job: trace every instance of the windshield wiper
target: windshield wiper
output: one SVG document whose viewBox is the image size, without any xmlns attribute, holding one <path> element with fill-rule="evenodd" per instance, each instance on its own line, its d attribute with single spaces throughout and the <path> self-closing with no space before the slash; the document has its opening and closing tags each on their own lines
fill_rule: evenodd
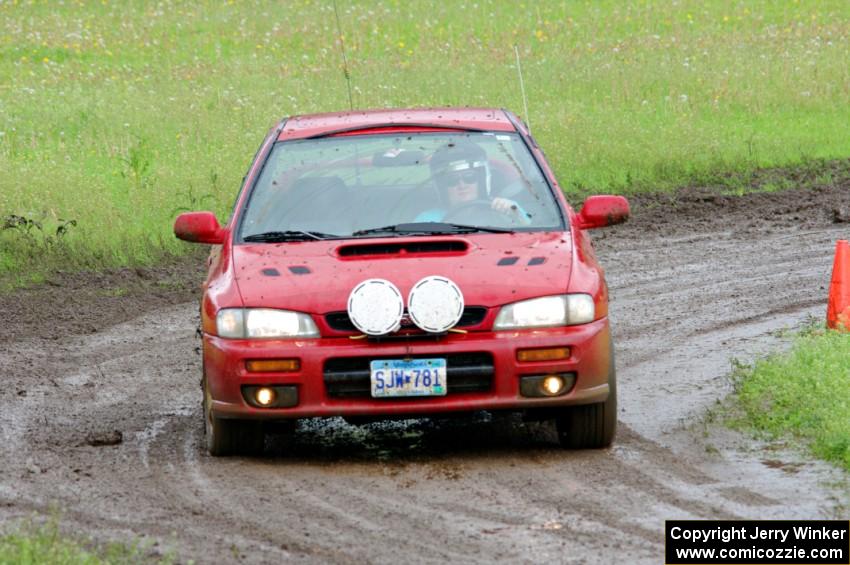
<svg viewBox="0 0 850 565">
<path fill-rule="evenodd" d="M 400 235 L 416 234 L 425 235 L 453 234 L 483 232 L 492 233 L 514 233 L 512 229 L 469 225 L 440 222 L 415 222 L 413 223 L 404 223 L 355 231 L 352 235 L 357 236 L 378 234 L 385 233 Z"/>
<path fill-rule="evenodd" d="M 285 231 L 272 231 L 248 235 L 242 239 L 246 242 L 280 242 L 291 241 L 320 240 L 338 238 L 339 236 L 332 234 L 328 234 L 314 231 L 294 230 L 289 230 Z"/>
<path fill-rule="evenodd" d="M 469 225 L 452 223 L 438 222 L 434 224 L 438 227 L 431 228 L 435 230 L 441 230 L 446 229 L 445 233 L 471 233 L 476 232 L 499 233 L 514 233 L 515 230 L 508 228 L 504 228 L 484 226 Z"/>
<path fill-rule="evenodd" d="M 404 228 L 413 224 L 397 224 L 395 225 L 391 225 L 380 227 L 371 228 L 359 230 L 352 233 L 353 236 L 358 236 L 385 233 L 407 233 L 410 231 Z"/>
</svg>

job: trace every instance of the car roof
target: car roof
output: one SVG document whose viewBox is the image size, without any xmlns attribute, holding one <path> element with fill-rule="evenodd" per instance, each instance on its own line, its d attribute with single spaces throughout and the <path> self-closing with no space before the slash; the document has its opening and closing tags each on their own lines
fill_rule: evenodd
<svg viewBox="0 0 850 565">
<path fill-rule="evenodd" d="M 286 119 L 283 129 L 279 133 L 278 140 L 300 139 L 358 130 L 380 129 L 390 127 L 420 127 L 449 128 L 488 131 L 516 131 L 516 127 L 505 110 L 490 108 L 418 108 L 416 109 L 390 109 L 326 113 L 294 116 Z"/>
</svg>

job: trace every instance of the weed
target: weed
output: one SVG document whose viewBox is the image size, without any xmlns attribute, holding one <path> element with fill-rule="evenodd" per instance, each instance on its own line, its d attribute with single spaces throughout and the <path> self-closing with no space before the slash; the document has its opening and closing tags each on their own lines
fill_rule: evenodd
<svg viewBox="0 0 850 565">
<path fill-rule="evenodd" d="M 2 230 L 16 230 L 20 233 L 26 234 L 24 236 L 30 237 L 34 228 L 42 232 L 42 224 L 34 219 L 13 214 L 10 214 L 3 219 Z"/>
<path fill-rule="evenodd" d="M 199 195 L 195 194 L 191 185 L 184 191 L 178 192 L 177 194 L 186 205 L 175 207 L 171 212 L 171 217 L 181 212 L 194 211 L 203 208 L 206 202 L 212 201 L 214 197 L 213 194 L 207 193 Z M 217 177 L 214 172 L 212 176 L 213 185 L 214 187 Z"/>
<path fill-rule="evenodd" d="M 73 228 L 77 226 L 77 221 L 73 219 L 67 220 L 61 218 L 50 222 L 44 214 L 42 220 L 11 213 L 0 220 L 0 275 L 4 280 L 2 286 L 8 286 L 10 280 L 18 282 L 13 286 L 26 285 L 46 280 L 45 273 L 49 271 L 50 258 L 57 258 L 59 262 L 68 263 L 68 257 L 72 255 L 72 249 L 65 240 Z M 41 268 L 27 269 L 20 269 L 20 265 L 37 265 L 41 263 Z"/>
<path fill-rule="evenodd" d="M 77 221 L 73 219 L 68 220 L 64 220 L 59 217 L 58 223 L 55 234 L 57 238 L 61 238 L 65 236 L 69 231 L 71 227 L 75 227 L 77 225 Z"/>
<path fill-rule="evenodd" d="M 44 228 L 44 220 L 40 221 L 24 216 L 11 214 L 3 218 L 3 222 L 0 227 L 0 231 L 10 231 L 17 234 L 29 243 L 38 247 L 47 248 L 51 247 L 61 242 L 64 237 L 68 234 L 71 228 L 77 226 L 77 221 L 73 219 L 67 220 L 59 218 L 56 222 L 56 226 L 51 230 Z"/>
<path fill-rule="evenodd" d="M 120 174 L 125 179 L 129 181 L 131 186 L 135 191 L 140 192 L 148 188 L 151 182 L 150 175 L 151 165 L 150 156 L 145 141 L 141 138 L 137 137 L 135 143 L 128 148 L 126 154 L 119 157 L 120 161 L 124 166 Z"/>
</svg>

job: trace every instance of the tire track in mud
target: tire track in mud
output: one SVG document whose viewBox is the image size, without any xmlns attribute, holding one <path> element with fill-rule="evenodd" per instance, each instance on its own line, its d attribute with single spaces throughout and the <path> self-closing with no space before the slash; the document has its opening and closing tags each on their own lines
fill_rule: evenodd
<svg viewBox="0 0 850 565">
<path fill-rule="evenodd" d="M 198 307 L 193 303 L 156 309 L 126 323 L 100 329 L 97 334 L 25 339 L 5 343 L 0 355 L 0 371 L 10 382 L 0 393 L 0 520 L 59 505 L 65 511 L 63 523 L 103 540 L 141 535 L 160 541 L 159 552 L 173 544 L 183 558 L 206 562 L 359 562 L 422 561 L 610 562 L 628 556 L 631 562 L 657 562 L 663 548 L 664 518 L 830 518 L 838 495 L 824 484 L 840 475 L 818 462 L 785 469 L 763 463 L 766 457 L 750 439 L 701 422 L 706 409 L 730 390 L 726 375 L 731 357 L 745 358 L 782 343 L 771 334 L 823 313 L 834 239 L 847 236 L 845 227 L 826 225 L 804 231 L 766 229 L 760 235 L 708 224 L 695 234 L 648 232 L 638 223 L 612 229 L 597 240 L 597 252 L 607 269 L 620 382 L 620 434 L 612 450 L 568 452 L 557 449 L 552 427 L 502 417 L 384 423 L 355 428 L 336 420 L 303 423 L 290 438 L 270 438 L 264 459 L 213 459 L 203 452 L 196 328 Z M 93 448 L 86 438 L 115 429 L 124 433 L 121 444 Z M 801 455 L 783 450 L 770 452 L 769 459 L 798 461 Z"/>
</svg>

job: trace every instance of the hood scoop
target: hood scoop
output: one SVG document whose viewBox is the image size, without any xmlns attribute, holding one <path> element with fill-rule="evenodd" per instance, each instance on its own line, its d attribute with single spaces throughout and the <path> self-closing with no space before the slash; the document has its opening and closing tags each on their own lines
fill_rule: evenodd
<svg viewBox="0 0 850 565">
<path fill-rule="evenodd" d="M 452 255 L 464 254 L 468 249 L 468 245 L 465 241 L 456 240 L 432 241 L 414 241 L 400 242 L 345 245 L 338 248 L 337 252 L 340 257 L 353 258 L 383 256 L 413 256 L 433 254 Z"/>
</svg>

